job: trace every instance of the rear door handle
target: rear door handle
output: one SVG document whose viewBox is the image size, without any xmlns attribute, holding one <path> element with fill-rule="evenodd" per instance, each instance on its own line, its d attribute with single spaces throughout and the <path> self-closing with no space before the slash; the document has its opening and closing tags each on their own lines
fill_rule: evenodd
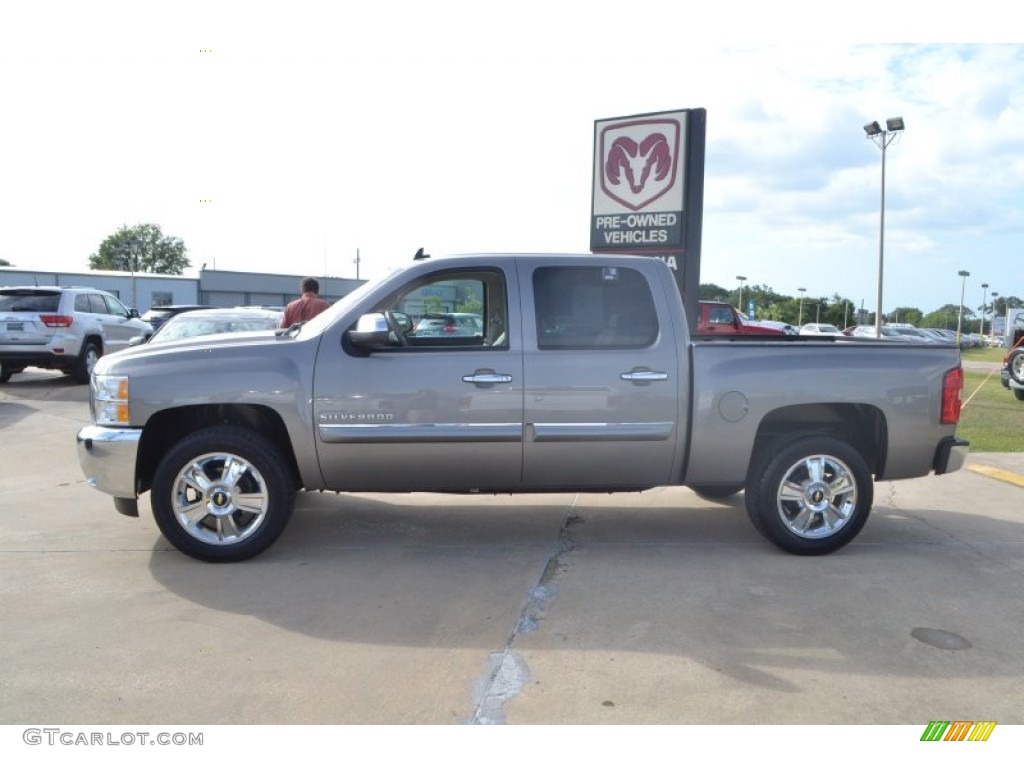
<svg viewBox="0 0 1024 768">
<path fill-rule="evenodd" d="M 648 371 L 632 371 L 619 374 L 622 380 L 638 383 L 642 383 L 658 381 L 664 381 L 668 379 L 668 374 L 664 372 Z"/>
</svg>

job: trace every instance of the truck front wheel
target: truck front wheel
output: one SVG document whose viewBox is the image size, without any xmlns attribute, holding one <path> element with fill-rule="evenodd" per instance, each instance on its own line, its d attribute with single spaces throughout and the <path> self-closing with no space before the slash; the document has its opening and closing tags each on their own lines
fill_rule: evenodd
<svg viewBox="0 0 1024 768">
<path fill-rule="evenodd" d="M 843 441 L 824 436 L 809 436 L 762 453 L 762 459 L 752 470 L 745 497 L 748 515 L 755 527 L 765 538 L 790 553 L 801 555 L 821 555 L 837 550 L 852 541 L 866 523 L 873 501 L 873 485 L 871 475 L 861 455 Z"/>
<path fill-rule="evenodd" d="M 219 426 L 205 429 L 183 438 L 169 450 L 156 469 L 151 490 L 151 504 L 156 522 L 162 533 L 177 549 L 194 558 L 212 562 L 230 562 L 248 559 L 262 552 L 280 536 L 291 516 L 295 493 L 293 479 L 279 450 L 260 434 L 235 426 Z"/>
</svg>

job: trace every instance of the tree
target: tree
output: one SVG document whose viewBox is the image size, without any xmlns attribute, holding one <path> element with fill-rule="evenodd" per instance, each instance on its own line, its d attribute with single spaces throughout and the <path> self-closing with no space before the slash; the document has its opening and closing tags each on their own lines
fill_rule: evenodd
<svg viewBox="0 0 1024 768">
<path fill-rule="evenodd" d="M 186 255 L 186 247 L 180 238 L 164 235 L 157 224 L 138 224 L 132 227 L 123 226 L 101 243 L 97 252 L 89 256 L 89 268 L 95 270 L 116 270 L 179 275 L 191 264 Z"/>
<path fill-rule="evenodd" d="M 893 322 L 909 323 L 919 327 L 924 316 L 920 309 L 912 307 L 899 307 L 889 313 L 889 317 L 893 318 Z"/>
<path fill-rule="evenodd" d="M 6 260 L 1 258 L 0 259 L 0 266 L 7 267 L 11 267 L 15 266 Z"/>
<path fill-rule="evenodd" d="M 716 284 L 710 283 L 701 283 L 698 288 L 699 294 L 699 300 L 708 301 L 712 301 L 731 302 L 733 299 L 730 291 Z"/>
<path fill-rule="evenodd" d="M 956 329 L 959 312 L 959 305 L 947 304 L 934 311 L 924 316 L 922 323 L 923 327 L 941 328 L 951 330 Z"/>
</svg>

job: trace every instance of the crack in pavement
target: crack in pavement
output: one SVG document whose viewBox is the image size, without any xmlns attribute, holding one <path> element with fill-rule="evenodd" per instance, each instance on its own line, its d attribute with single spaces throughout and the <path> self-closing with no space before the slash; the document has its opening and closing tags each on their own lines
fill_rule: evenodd
<svg viewBox="0 0 1024 768">
<path fill-rule="evenodd" d="M 518 694 L 529 681 L 530 675 L 529 669 L 523 658 L 512 650 L 520 635 L 536 631 L 546 614 L 547 608 L 558 594 L 561 575 L 568 569 L 567 556 L 576 549 L 577 545 L 571 528 L 586 521 L 574 512 L 580 498 L 578 493 L 570 505 L 569 511 L 559 531 L 556 549 L 549 557 L 535 587 L 531 591 L 503 650 L 489 654 L 487 671 L 477 685 L 474 697 L 477 703 L 469 724 L 500 725 L 506 724 L 505 704 Z"/>
</svg>

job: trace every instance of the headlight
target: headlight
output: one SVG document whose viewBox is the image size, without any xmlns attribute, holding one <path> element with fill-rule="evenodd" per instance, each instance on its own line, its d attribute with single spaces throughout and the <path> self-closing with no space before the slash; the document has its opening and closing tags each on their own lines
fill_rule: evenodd
<svg viewBox="0 0 1024 768">
<path fill-rule="evenodd" d="M 97 425 L 120 426 L 126 426 L 131 424 L 129 401 L 129 381 L 127 376 L 119 376 L 94 374 L 92 383 L 93 416 Z"/>
</svg>

